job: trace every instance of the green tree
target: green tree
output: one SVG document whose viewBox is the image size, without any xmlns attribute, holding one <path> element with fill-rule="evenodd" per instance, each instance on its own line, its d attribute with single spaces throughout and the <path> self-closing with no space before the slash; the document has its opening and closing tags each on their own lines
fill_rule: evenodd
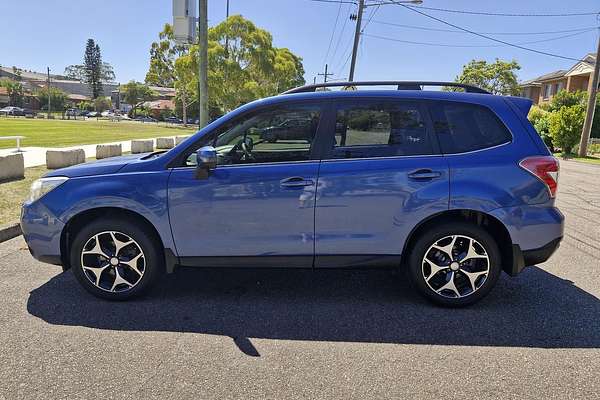
<svg viewBox="0 0 600 400">
<path fill-rule="evenodd" d="M 112 109 L 112 103 L 110 97 L 106 97 L 100 96 L 93 100 L 94 111 L 101 112 Z"/>
<path fill-rule="evenodd" d="M 175 82 L 174 70 L 175 68 L 175 60 L 179 57 L 187 53 L 186 47 L 175 43 L 173 29 L 170 24 L 165 24 L 164 28 L 159 34 L 159 41 L 152 43 L 150 51 L 150 67 L 145 79 L 146 84 L 164 87 L 173 87 Z"/>
<path fill-rule="evenodd" d="M 520 66 L 515 60 L 509 61 L 504 61 L 496 58 L 495 63 L 489 63 L 484 60 L 473 60 L 463 66 L 463 70 L 461 74 L 455 78 L 455 82 L 474 85 L 486 90 L 494 94 L 505 95 L 518 95 L 520 91 L 517 79 L 516 71 L 520 70 Z M 455 91 L 461 89 L 453 88 L 445 88 L 445 90 Z"/>
<path fill-rule="evenodd" d="M 271 33 L 257 27 L 250 21 L 239 15 L 235 15 L 208 30 L 208 63 L 209 107 L 211 116 L 215 116 L 258 98 L 274 95 L 290 88 L 304 84 L 302 60 L 288 49 L 273 47 Z M 197 83 L 198 69 L 197 59 L 198 55 L 198 45 L 193 45 L 187 50 L 179 48 L 173 40 L 171 27 L 167 24 L 160 34 L 161 40 L 152 44 L 150 69 L 146 77 L 146 83 L 164 86 L 175 86 L 179 92 L 185 87 L 186 92 L 190 97 L 190 103 L 197 101 L 198 95 Z M 179 66 L 182 70 L 176 72 L 176 61 L 184 57 Z"/>
<path fill-rule="evenodd" d="M 22 83 L 8 78 L 2 78 L 0 81 L 0 87 L 6 88 L 9 99 L 9 105 L 14 106 L 23 106 L 24 90 Z"/>
<path fill-rule="evenodd" d="M 176 92 L 176 99 L 181 103 L 183 122 L 184 120 L 184 126 L 187 126 L 188 108 L 193 102 L 193 95 L 197 90 L 197 80 L 193 72 L 196 64 L 190 55 L 186 55 L 178 58 L 175 62 L 174 67 L 174 76 L 175 80 L 174 84 Z"/>
<path fill-rule="evenodd" d="M 76 64 L 67 66 L 64 71 L 65 76 L 77 80 L 85 83 L 88 75 L 86 66 L 82 64 Z M 113 67 L 108 63 L 102 62 L 100 69 L 100 83 L 110 83 L 115 81 L 115 75 Z"/>
<path fill-rule="evenodd" d="M 102 75 L 102 61 L 100 47 L 93 39 L 88 39 L 87 41 L 84 58 L 85 76 L 84 80 L 89 86 L 92 93 L 92 98 L 95 99 L 103 94 Z"/>
<path fill-rule="evenodd" d="M 124 101 L 132 106 L 132 115 L 135 116 L 137 108 L 144 102 L 151 100 L 156 96 L 156 93 L 151 90 L 146 84 L 132 80 L 126 84 L 122 86 L 121 90 Z"/>
<path fill-rule="evenodd" d="M 47 109 L 48 101 L 48 96 L 50 96 L 50 106 L 52 110 L 57 111 L 64 111 L 66 103 L 68 98 L 66 93 L 60 89 L 55 87 L 50 87 L 50 89 L 46 88 L 41 89 L 35 94 L 38 100 L 42 106 L 43 109 Z"/>
<path fill-rule="evenodd" d="M 550 113 L 549 120 L 549 132 L 552 138 L 554 144 L 561 148 L 563 156 L 570 154 L 579 141 L 585 117 L 585 107 L 578 104 L 569 107 L 565 106 L 556 111 Z"/>
</svg>

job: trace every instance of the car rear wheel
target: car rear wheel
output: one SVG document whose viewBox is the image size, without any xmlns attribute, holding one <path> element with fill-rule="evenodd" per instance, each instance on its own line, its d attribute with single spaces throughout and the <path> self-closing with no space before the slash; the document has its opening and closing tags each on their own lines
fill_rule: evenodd
<svg viewBox="0 0 600 400">
<path fill-rule="evenodd" d="M 133 221 L 126 219 L 94 220 L 77 233 L 71 247 L 71 263 L 74 274 L 80 283 L 87 291 L 100 298 L 111 300 L 123 300 L 138 296 L 150 288 L 162 270 L 162 258 L 156 241 L 142 228 Z"/>
<path fill-rule="evenodd" d="M 409 275 L 413 285 L 423 296 L 437 304 L 445 306 L 458 307 L 473 304 L 488 294 L 497 282 L 501 269 L 501 261 L 499 249 L 494 239 L 481 227 L 464 223 L 449 223 L 430 229 L 418 238 L 412 250 L 409 260 Z"/>
</svg>

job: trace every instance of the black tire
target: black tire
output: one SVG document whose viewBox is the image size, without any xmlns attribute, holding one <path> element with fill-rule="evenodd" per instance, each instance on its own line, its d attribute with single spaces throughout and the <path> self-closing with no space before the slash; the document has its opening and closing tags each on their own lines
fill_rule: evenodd
<svg viewBox="0 0 600 400">
<path fill-rule="evenodd" d="M 135 220 L 127 218 L 96 219 L 84 227 L 76 234 L 70 249 L 70 259 L 73 272 L 81 285 L 89 292 L 99 298 L 110 300 L 127 300 L 141 295 L 151 288 L 164 269 L 164 258 L 162 254 L 160 243 Z M 87 242 L 96 235 L 108 231 L 114 231 L 125 235 L 134 240 L 143 253 L 143 275 L 136 281 L 134 286 L 126 290 L 113 292 L 97 287 L 88 277 L 82 266 L 82 252 Z"/>
<path fill-rule="evenodd" d="M 410 250 L 408 262 L 408 275 L 412 285 L 422 296 L 436 304 L 448 307 L 462 307 L 475 303 L 487 295 L 496 284 L 501 271 L 501 258 L 497 243 L 489 233 L 479 226 L 466 223 L 449 223 L 434 227 L 421 234 Z M 428 267 L 423 265 L 428 265 L 424 261 L 425 254 L 430 248 L 434 244 L 448 236 L 458 235 L 470 237 L 480 244 L 487 254 L 489 271 L 480 286 L 476 286 L 476 290 L 472 291 L 472 285 L 465 274 L 460 269 L 450 276 L 458 278 L 461 289 L 465 289 L 463 297 L 448 297 L 435 291 L 427 282 L 424 272 Z M 442 277 L 433 275 L 431 269 L 427 278 L 447 279 L 449 282 L 448 273 L 444 270 L 437 273 Z"/>
</svg>

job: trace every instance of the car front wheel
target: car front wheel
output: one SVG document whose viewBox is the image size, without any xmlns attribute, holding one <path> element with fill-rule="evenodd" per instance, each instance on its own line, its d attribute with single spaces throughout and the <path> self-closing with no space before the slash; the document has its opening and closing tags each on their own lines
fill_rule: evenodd
<svg viewBox="0 0 600 400">
<path fill-rule="evenodd" d="M 458 307 L 473 304 L 488 294 L 495 285 L 499 277 L 501 269 L 501 260 L 498 246 L 490 234 L 479 226 L 462 223 L 449 223 L 430 229 L 418 238 L 411 253 L 409 260 L 409 275 L 413 285 L 423 296 L 437 304 L 445 306 Z"/>
<path fill-rule="evenodd" d="M 158 245 L 148 233 L 134 222 L 127 219 L 108 219 L 93 221 L 77 233 L 71 247 L 71 263 L 74 274 L 82 286 L 89 292 L 98 297 L 110 300 L 125 300 L 142 294 L 154 283 L 162 268 L 162 263 Z"/>
</svg>

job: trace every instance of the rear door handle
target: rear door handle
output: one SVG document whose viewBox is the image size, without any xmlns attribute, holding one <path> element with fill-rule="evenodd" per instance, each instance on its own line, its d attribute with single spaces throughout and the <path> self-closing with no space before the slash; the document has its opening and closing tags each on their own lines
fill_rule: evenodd
<svg viewBox="0 0 600 400">
<path fill-rule="evenodd" d="M 310 179 L 304 179 L 306 178 L 295 176 L 297 177 L 294 177 L 286 178 L 280 181 L 280 185 L 283 187 L 300 187 L 309 186 L 314 184 L 314 181 Z"/>
<path fill-rule="evenodd" d="M 410 179 L 421 180 L 428 180 L 438 178 L 442 175 L 441 172 L 435 171 L 430 170 L 432 169 L 419 169 L 409 173 L 408 176 Z"/>
</svg>

